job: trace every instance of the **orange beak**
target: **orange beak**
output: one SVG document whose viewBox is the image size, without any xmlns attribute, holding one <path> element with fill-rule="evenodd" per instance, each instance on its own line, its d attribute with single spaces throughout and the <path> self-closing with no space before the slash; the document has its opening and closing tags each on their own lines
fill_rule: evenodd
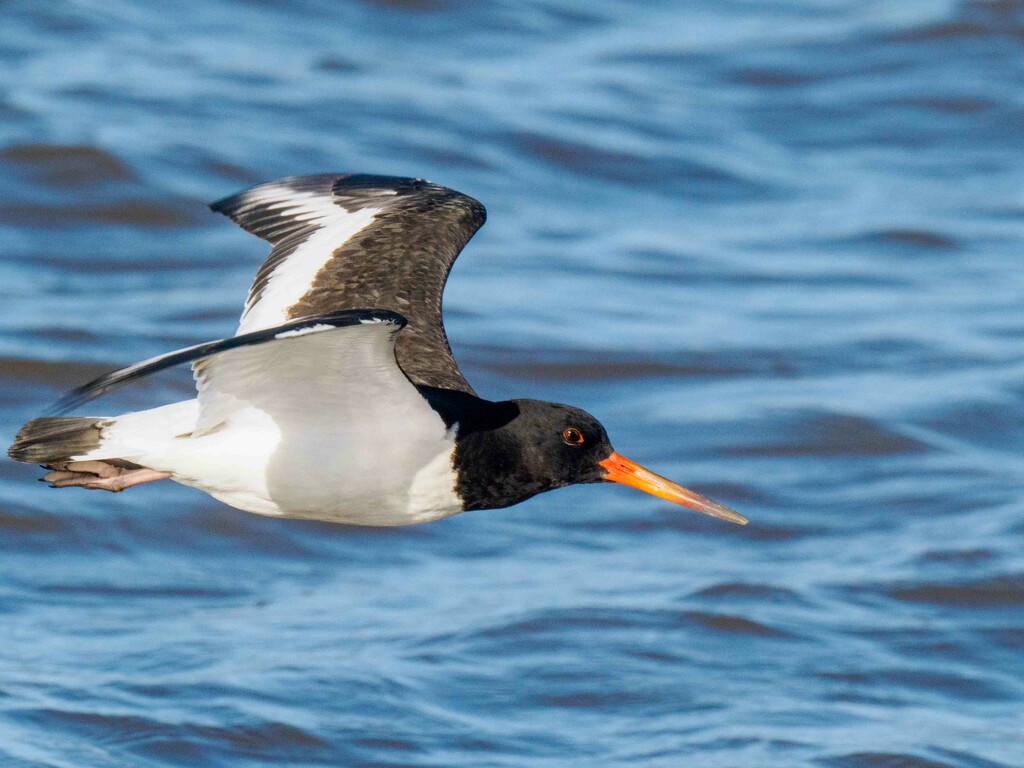
<svg viewBox="0 0 1024 768">
<path fill-rule="evenodd" d="M 747 524 L 747 518 L 724 506 L 719 504 L 650 471 L 614 452 L 599 464 L 608 471 L 603 479 L 634 487 L 655 496 L 693 509 L 708 515 L 743 525 Z"/>
</svg>

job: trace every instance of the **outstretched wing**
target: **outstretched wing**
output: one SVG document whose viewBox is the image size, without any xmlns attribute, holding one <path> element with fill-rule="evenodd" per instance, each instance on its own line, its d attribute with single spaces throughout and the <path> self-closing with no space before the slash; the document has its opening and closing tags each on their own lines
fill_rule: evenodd
<svg viewBox="0 0 1024 768">
<path fill-rule="evenodd" d="M 451 267 L 462 248 L 485 221 L 485 208 L 475 199 L 423 180 L 358 174 L 331 174 L 288 178 L 255 187 L 210 205 L 212 210 L 224 214 L 251 233 L 273 244 L 271 253 L 257 273 L 245 305 L 238 334 L 274 326 L 297 318 L 361 307 L 383 307 L 402 314 L 409 324 L 399 337 L 396 352 L 399 365 L 414 384 L 474 393 L 452 356 L 442 322 L 442 293 Z"/>
<path fill-rule="evenodd" d="M 408 391 L 409 396 L 423 399 L 398 368 L 393 350 L 395 334 L 405 326 L 405 319 L 390 310 L 344 310 L 297 320 L 278 326 L 192 346 L 161 355 L 104 375 L 68 393 L 48 411 L 49 415 L 64 414 L 87 402 L 151 374 L 191 361 L 199 392 L 200 410 L 198 431 L 204 431 L 226 418 L 235 404 L 245 403 L 259 407 L 271 402 L 291 403 L 295 409 L 315 412 L 315 401 L 326 399 L 337 400 L 346 394 L 346 386 L 339 386 L 339 364 L 345 369 L 343 383 L 373 381 L 378 387 L 386 376 L 393 379 L 393 386 Z M 312 345 L 313 334 L 323 339 Z M 310 391 L 322 392 L 314 398 Z"/>
</svg>

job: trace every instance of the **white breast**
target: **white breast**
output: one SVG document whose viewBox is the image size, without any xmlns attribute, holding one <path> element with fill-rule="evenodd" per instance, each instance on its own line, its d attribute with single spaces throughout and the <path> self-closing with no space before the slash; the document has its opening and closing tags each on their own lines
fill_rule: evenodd
<svg viewBox="0 0 1024 768">
<path fill-rule="evenodd" d="M 456 491 L 457 476 L 453 465 L 456 425 L 446 434 L 444 449 L 440 452 L 416 474 L 409 489 L 407 513 L 416 522 L 427 522 L 455 514 L 463 510 L 462 502 Z"/>
</svg>

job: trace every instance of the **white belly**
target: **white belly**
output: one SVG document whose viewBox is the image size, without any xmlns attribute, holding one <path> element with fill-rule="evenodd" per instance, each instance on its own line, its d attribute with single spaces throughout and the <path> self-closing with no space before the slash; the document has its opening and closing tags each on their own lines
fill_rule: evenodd
<svg viewBox="0 0 1024 768">
<path fill-rule="evenodd" d="M 456 477 L 452 464 L 455 436 L 435 414 L 436 422 L 414 419 L 402 424 L 382 424 L 375 419 L 355 424 L 293 427 L 293 433 L 259 410 L 249 408 L 235 413 L 223 426 L 201 436 L 165 438 L 148 455 L 136 457 L 148 467 L 171 472 L 175 481 L 204 491 L 228 505 L 257 514 L 312 519 L 371 526 L 404 525 L 434 520 L 464 511 L 455 489 Z"/>
</svg>

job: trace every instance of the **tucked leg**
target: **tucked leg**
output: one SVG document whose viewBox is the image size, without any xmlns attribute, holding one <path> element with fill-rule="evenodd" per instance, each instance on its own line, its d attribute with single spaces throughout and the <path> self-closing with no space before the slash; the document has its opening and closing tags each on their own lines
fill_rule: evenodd
<svg viewBox="0 0 1024 768">
<path fill-rule="evenodd" d="M 100 461 L 80 461 L 66 463 L 58 470 L 49 472 L 40 479 L 50 483 L 54 488 L 77 487 L 118 492 L 135 485 L 170 478 L 171 473 L 145 468 L 136 468 L 130 469 L 119 467 Z"/>
</svg>

